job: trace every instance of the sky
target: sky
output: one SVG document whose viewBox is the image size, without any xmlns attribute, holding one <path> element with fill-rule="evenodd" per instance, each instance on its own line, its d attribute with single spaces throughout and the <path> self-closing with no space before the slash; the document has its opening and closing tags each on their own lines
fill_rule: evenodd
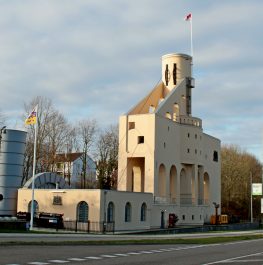
<svg viewBox="0 0 263 265">
<path fill-rule="evenodd" d="M 190 54 L 190 23 L 183 19 L 188 14 L 192 12 L 194 64 L 193 72 L 196 85 L 192 92 L 192 115 L 202 119 L 204 132 L 219 138 L 223 144 L 234 144 L 251 153 L 263 162 L 263 115 L 262 107 L 263 93 L 261 79 L 263 75 L 263 0 L 222 0 L 218 1 L 208 0 L 136 0 L 132 1 L 124 0 L 22 0 L 0 1 L 0 111 L 5 115 L 7 127 L 17 129 L 23 127 L 24 103 L 30 102 L 35 96 L 43 96 L 51 99 L 55 107 L 72 123 L 82 119 L 96 119 L 101 127 L 118 123 L 119 116 L 125 113 L 153 88 L 161 78 L 161 56 L 168 53 L 183 53 Z"/>
</svg>

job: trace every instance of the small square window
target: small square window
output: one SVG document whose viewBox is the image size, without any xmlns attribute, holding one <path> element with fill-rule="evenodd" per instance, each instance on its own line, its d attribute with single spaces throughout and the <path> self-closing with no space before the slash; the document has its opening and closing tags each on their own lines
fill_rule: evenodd
<svg viewBox="0 0 263 265">
<path fill-rule="evenodd" d="M 144 136 L 138 136 L 138 144 L 140 144 L 144 143 Z"/>
<path fill-rule="evenodd" d="M 129 122 L 129 126 L 128 124 L 129 130 L 134 129 L 135 129 L 135 122 Z"/>
</svg>

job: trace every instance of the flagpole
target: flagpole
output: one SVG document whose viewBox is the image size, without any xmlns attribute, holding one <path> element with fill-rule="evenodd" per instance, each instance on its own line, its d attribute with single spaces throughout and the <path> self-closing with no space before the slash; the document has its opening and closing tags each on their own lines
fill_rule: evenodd
<svg viewBox="0 0 263 265">
<path fill-rule="evenodd" d="M 193 16 L 191 15 L 190 23 L 190 27 L 191 41 L 191 49 L 192 63 L 193 65 L 193 37 L 192 30 L 193 32 L 192 28 L 193 30 L 192 24 Z"/>
<path fill-rule="evenodd" d="M 36 152 L 37 140 L 38 122 L 38 107 L 37 105 L 35 110 L 36 112 L 35 135 L 34 136 L 34 144 L 33 161 L 33 166 L 32 183 L 32 192 L 31 209 L 31 213 L 30 226 L 30 230 L 33 230 L 33 226 L 34 212 L 34 198 L 35 180 L 36 162 Z"/>
</svg>

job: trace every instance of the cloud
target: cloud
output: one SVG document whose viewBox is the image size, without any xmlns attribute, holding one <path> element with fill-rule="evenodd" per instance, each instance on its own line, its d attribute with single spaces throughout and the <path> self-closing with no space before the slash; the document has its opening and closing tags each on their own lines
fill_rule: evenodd
<svg viewBox="0 0 263 265">
<path fill-rule="evenodd" d="M 10 124 L 17 125 L 23 112 L 23 103 L 31 100 L 34 96 L 41 95 L 52 98 L 54 104 L 72 122 L 79 119 L 95 117 L 101 124 L 117 122 L 119 115 L 126 112 L 151 90 L 161 77 L 161 55 L 173 52 L 190 53 L 190 24 L 182 19 L 187 13 L 192 12 L 193 16 L 194 58 L 194 75 L 196 79 L 196 86 L 193 90 L 193 115 L 203 119 L 204 131 L 220 138 L 223 143 L 235 143 L 249 149 L 259 157 L 262 144 L 262 110 L 261 103 L 263 96 L 260 78 L 263 74 L 262 59 L 263 41 L 261 31 L 263 2 L 258 0 L 247 1 L 241 0 L 237 3 L 232 1 L 177 1 L 167 0 L 161 1 L 143 0 L 139 2 L 116 0 L 112 2 L 105 1 L 67 0 L 33 0 L 21 1 L 1 1 L 0 16 L 0 85 L 1 89 L 0 108 L 6 115 Z"/>
</svg>

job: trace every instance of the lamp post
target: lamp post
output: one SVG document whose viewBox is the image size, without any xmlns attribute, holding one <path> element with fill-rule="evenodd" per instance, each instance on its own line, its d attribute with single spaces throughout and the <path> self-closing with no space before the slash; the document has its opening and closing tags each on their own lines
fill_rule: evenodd
<svg viewBox="0 0 263 265">
<path fill-rule="evenodd" d="M 251 192 L 250 195 L 251 193 L 250 200 L 250 211 L 251 223 L 253 223 L 253 195 L 252 197 L 253 192 L 252 183 L 253 185 L 252 180 L 252 172 L 250 172 L 250 182 L 251 186 L 250 184 L 251 188 Z"/>
</svg>

